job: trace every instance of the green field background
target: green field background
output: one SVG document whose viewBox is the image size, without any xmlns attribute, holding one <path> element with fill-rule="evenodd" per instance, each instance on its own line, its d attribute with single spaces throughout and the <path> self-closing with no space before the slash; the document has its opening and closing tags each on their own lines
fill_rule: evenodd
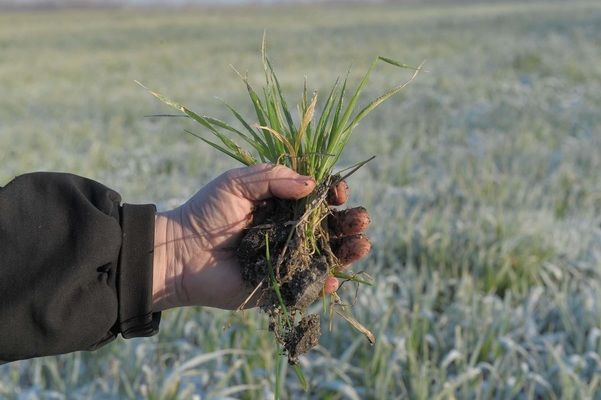
<svg viewBox="0 0 601 400">
<path fill-rule="evenodd" d="M 215 176 L 237 165 L 182 131 L 195 126 L 182 119 L 144 117 L 169 111 L 133 82 L 137 80 L 205 114 L 232 120 L 215 96 L 252 115 L 243 86 L 229 65 L 246 72 L 257 87 L 261 84 L 260 38 L 266 28 L 270 55 L 290 103 L 295 104 L 307 76 L 308 87 L 324 96 L 331 84 L 351 66 L 350 78 L 357 80 L 376 56 L 383 55 L 414 65 L 426 60 L 426 71 L 402 93 L 373 113 L 357 128 L 339 167 L 347 166 L 373 155 L 377 158 L 351 178 L 351 206 L 366 205 L 372 216 L 372 254 L 353 268 L 374 274 L 377 285 L 359 290 L 345 284 L 340 294 L 354 305 L 354 315 L 377 334 L 374 347 L 346 323 L 335 318 L 331 331 L 324 330 L 320 346 L 300 361 L 311 388 L 304 393 L 291 369 L 283 369 L 285 399 L 601 399 L 601 2 L 543 2 L 455 3 L 447 2 L 403 5 L 247 7 L 163 10 L 77 10 L 17 12 L 0 11 L 0 186 L 22 173 L 41 170 L 66 171 L 93 178 L 120 192 L 125 202 L 155 202 L 161 211 L 178 205 Z M 0 367 L 0 399 L 179 399 L 272 398 L 275 387 L 275 347 L 263 316 L 254 310 L 235 315 L 211 309 L 189 308 L 164 313 L 160 335 L 148 339 L 118 340 L 97 351 L 18 362 Z M 383 65 L 375 71 L 364 100 L 409 77 L 409 72 Z"/>
</svg>

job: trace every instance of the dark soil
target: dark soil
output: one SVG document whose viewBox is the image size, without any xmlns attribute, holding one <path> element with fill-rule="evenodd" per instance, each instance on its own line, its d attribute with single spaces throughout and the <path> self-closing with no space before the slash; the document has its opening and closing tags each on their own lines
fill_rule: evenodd
<svg viewBox="0 0 601 400">
<path fill-rule="evenodd" d="M 243 238 L 237 250 L 237 255 L 242 267 L 242 275 L 249 288 L 254 289 L 261 283 L 261 300 L 262 308 L 270 316 L 270 328 L 288 353 L 288 359 L 291 364 L 298 362 L 298 356 L 308 351 L 318 343 L 320 332 L 319 315 L 314 314 L 303 317 L 296 325 L 284 323 L 286 312 L 293 324 L 296 315 L 304 315 L 309 306 L 321 297 L 324 283 L 328 273 L 328 267 L 334 268 L 337 261 L 333 255 L 327 240 L 320 240 L 318 251 L 308 254 L 307 247 L 296 234 L 294 222 L 303 212 L 302 203 L 275 199 L 257 208 L 253 213 L 253 222 Z M 269 261 L 267 258 L 266 235 L 269 243 Z M 276 291 L 276 287 L 280 289 L 281 301 Z"/>
<path fill-rule="evenodd" d="M 320 335 L 320 318 L 318 314 L 311 314 L 302 318 L 294 329 L 288 335 L 285 339 L 285 348 L 288 354 L 288 358 L 290 363 L 294 364 L 298 362 L 298 356 L 307 352 L 318 344 Z"/>
</svg>

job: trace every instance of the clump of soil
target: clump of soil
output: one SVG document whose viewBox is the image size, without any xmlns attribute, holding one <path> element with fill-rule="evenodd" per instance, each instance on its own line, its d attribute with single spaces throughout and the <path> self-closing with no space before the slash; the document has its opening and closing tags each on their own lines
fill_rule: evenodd
<svg viewBox="0 0 601 400">
<path fill-rule="evenodd" d="M 285 339 L 285 348 L 288 354 L 289 363 L 290 362 L 294 364 L 298 362 L 298 356 L 305 353 L 318 344 L 320 333 L 320 319 L 318 314 L 311 314 L 302 318 L 292 331 L 288 333 L 288 335 Z"/>
<path fill-rule="evenodd" d="M 238 259 L 242 267 L 242 277 L 250 289 L 259 289 L 261 307 L 269 315 L 270 327 L 279 343 L 283 346 L 287 353 L 289 363 L 294 364 L 298 362 L 298 357 L 318 344 L 320 333 L 319 314 L 305 315 L 307 308 L 321 297 L 324 283 L 330 271 L 336 270 L 339 264 L 330 247 L 327 223 L 329 211 L 324 199 L 316 204 L 312 204 L 314 221 L 318 221 L 312 243 L 306 236 L 307 221 L 298 223 L 309 207 L 305 200 L 293 201 L 274 199 L 254 209 L 253 222 L 244 236 L 237 250 Z M 298 316 L 302 316 L 298 323 L 294 323 Z"/>
</svg>

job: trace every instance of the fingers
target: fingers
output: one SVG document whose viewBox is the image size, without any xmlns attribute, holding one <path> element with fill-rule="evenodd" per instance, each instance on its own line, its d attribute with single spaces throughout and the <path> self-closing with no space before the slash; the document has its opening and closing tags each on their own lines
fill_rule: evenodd
<svg viewBox="0 0 601 400">
<path fill-rule="evenodd" d="M 315 182 L 311 177 L 303 176 L 284 166 L 268 164 L 259 164 L 248 167 L 231 170 L 224 175 L 226 182 L 234 193 L 248 200 L 255 201 L 276 197 L 283 199 L 300 199 L 310 194 L 315 189 Z"/>
<path fill-rule="evenodd" d="M 355 235 L 333 240 L 332 245 L 334 253 L 342 265 L 346 266 L 366 256 L 371 249 L 371 244 L 367 237 L 359 234 L 360 235 Z"/>
<path fill-rule="evenodd" d="M 328 204 L 335 206 L 342 205 L 347 201 L 349 192 L 349 187 L 346 181 L 341 181 L 336 185 L 329 189 L 327 199 Z"/>
<path fill-rule="evenodd" d="M 234 194 L 245 199 L 253 201 L 260 201 L 275 197 L 283 199 L 300 199 L 310 194 L 315 188 L 315 182 L 311 177 L 303 176 L 284 166 L 268 164 L 261 164 L 232 170 L 223 175 L 225 185 Z M 342 265 L 346 267 L 351 263 L 365 257 L 371 249 L 371 242 L 361 233 L 365 231 L 371 221 L 367 212 L 363 206 L 342 211 L 333 210 L 329 220 L 330 229 L 335 237 L 332 241 L 332 249 Z M 342 181 L 329 190 L 327 200 L 330 205 L 340 205 L 346 202 L 348 198 L 349 188 L 345 181 Z M 325 293 L 333 293 L 338 289 L 339 283 L 335 277 L 328 277 L 324 285 Z"/>
<path fill-rule="evenodd" d="M 344 269 L 348 268 L 351 263 L 365 257 L 371 249 L 371 244 L 365 235 L 353 235 L 355 236 L 346 237 L 339 239 L 335 239 L 332 244 L 333 249 L 336 256 Z M 324 290 L 326 294 L 331 294 L 337 291 L 340 285 L 338 279 L 333 276 L 328 276 L 324 283 Z"/>
<path fill-rule="evenodd" d="M 326 294 L 331 294 L 337 291 L 337 290 L 339 286 L 339 282 L 337 278 L 333 276 L 328 276 L 325 281 L 324 286 L 324 290 Z"/>
<path fill-rule="evenodd" d="M 367 211 L 364 207 L 358 207 L 354 208 L 348 209 L 342 211 L 332 210 L 330 215 L 328 218 L 328 225 L 331 231 L 334 236 L 347 236 L 359 234 L 365 231 L 371 222 L 371 220 Z"/>
<path fill-rule="evenodd" d="M 364 207 L 357 207 L 340 211 L 332 209 L 328 220 L 328 224 L 332 237 L 331 243 L 333 251 L 344 269 L 348 268 L 351 263 L 365 257 L 371 249 L 371 244 L 366 236 L 361 235 L 368 227 L 371 222 L 368 212 Z M 345 201 L 348 194 L 348 187 L 345 182 L 340 182 L 329 194 L 329 198 L 330 204 L 341 204 Z M 329 277 L 324 284 L 324 291 L 328 294 L 334 293 L 338 289 L 339 283 L 335 277 Z"/>
<path fill-rule="evenodd" d="M 355 235 L 353 236 L 333 240 L 332 245 L 333 250 L 339 261 L 345 270 L 353 262 L 365 257 L 369 252 L 371 248 L 371 244 L 365 235 Z M 337 291 L 339 287 L 339 282 L 337 278 L 333 276 L 328 276 L 324 283 L 324 290 L 326 294 L 331 294 Z"/>
</svg>

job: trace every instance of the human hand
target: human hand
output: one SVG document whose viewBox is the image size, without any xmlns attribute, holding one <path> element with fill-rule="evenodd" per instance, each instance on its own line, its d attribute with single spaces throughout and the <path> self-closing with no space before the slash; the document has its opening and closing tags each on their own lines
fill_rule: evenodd
<svg viewBox="0 0 601 400">
<path fill-rule="evenodd" d="M 236 257 L 236 248 L 244 233 L 244 229 L 252 222 L 252 213 L 255 206 L 272 197 L 284 199 L 300 199 L 310 194 L 315 189 L 315 182 L 309 177 L 303 176 L 284 166 L 267 164 L 261 164 L 228 171 L 209 183 L 185 203 L 176 209 L 155 215 L 155 247 L 153 273 L 153 310 L 158 311 L 181 306 L 198 305 L 228 309 L 236 309 L 247 299 L 252 290 L 242 281 L 241 268 Z M 341 263 L 346 266 L 368 254 L 371 247 L 369 241 L 361 234 L 370 222 L 365 209 L 360 207 L 343 211 L 334 211 L 330 223 L 333 236 L 333 248 Z M 331 205 L 342 205 L 348 196 L 346 182 L 341 182 L 329 192 L 328 201 Z M 326 282 L 326 290 L 331 293 L 337 289 L 337 282 L 330 280 Z"/>
</svg>

